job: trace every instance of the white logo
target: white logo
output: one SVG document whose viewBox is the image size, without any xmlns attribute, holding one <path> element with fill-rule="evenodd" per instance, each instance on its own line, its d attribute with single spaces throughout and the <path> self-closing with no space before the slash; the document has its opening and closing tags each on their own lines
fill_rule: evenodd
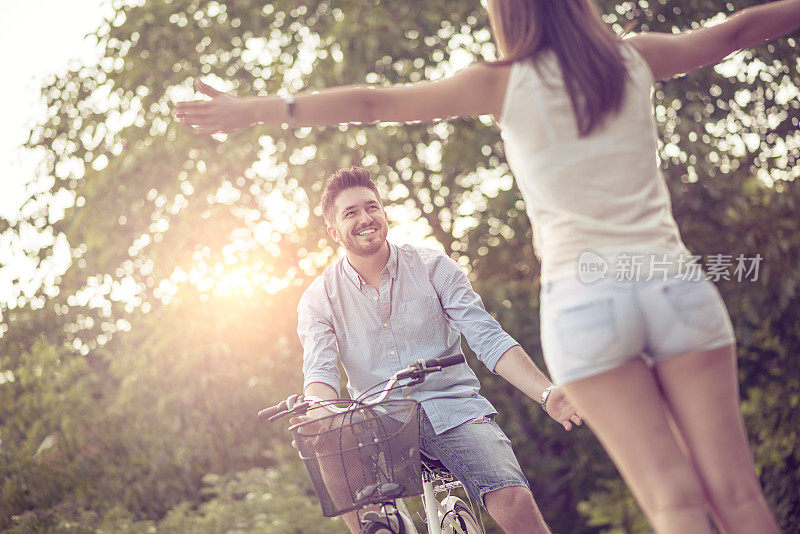
<svg viewBox="0 0 800 534">
<path fill-rule="evenodd" d="M 609 264 L 604 258 L 593 252 L 586 251 L 580 254 L 578 262 L 578 277 L 581 282 L 586 284 L 590 284 L 604 278 L 609 269 Z"/>
</svg>

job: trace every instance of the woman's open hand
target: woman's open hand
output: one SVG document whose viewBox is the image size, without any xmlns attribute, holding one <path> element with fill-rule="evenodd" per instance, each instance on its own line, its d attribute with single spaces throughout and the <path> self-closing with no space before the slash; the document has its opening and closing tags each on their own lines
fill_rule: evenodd
<svg viewBox="0 0 800 534">
<path fill-rule="evenodd" d="M 175 116 L 182 124 L 192 127 L 197 135 L 210 135 L 216 133 L 231 133 L 247 127 L 257 122 L 251 104 L 254 100 L 241 98 L 229 95 L 213 88 L 197 78 L 194 83 L 194 89 L 203 94 L 209 96 L 212 100 L 198 100 L 178 103 L 175 107 Z"/>
</svg>

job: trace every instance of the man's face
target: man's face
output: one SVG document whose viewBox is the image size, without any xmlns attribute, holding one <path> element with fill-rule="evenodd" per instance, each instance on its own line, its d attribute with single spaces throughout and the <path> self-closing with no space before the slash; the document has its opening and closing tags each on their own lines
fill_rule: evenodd
<svg viewBox="0 0 800 534">
<path fill-rule="evenodd" d="M 358 186 L 346 189 L 339 193 L 334 202 L 333 219 L 329 224 L 327 229 L 330 236 L 346 248 L 346 252 L 361 256 L 368 256 L 374 254 L 380 250 L 386 241 L 388 230 L 388 224 L 384 208 L 374 192 L 370 188 Z"/>
</svg>

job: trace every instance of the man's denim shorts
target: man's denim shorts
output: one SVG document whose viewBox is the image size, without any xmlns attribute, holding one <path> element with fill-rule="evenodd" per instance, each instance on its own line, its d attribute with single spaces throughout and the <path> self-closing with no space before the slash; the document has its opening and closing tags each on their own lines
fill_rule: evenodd
<svg viewBox="0 0 800 534">
<path fill-rule="evenodd" d="M 512 449 L 510 440 L 495 421 L 493 414 L 473 419 L 437 435 L 422 408 L 420 411 L 420 442 L 422 450 L 438 459 L 465 487 L 471 496 L 485 506 L 483 498 L 486 493 L 506 487 L 515 486 L 529 487 L 528 481 L 523 473 Z"/>
<path fill-rule="evenodd" d="M 540 302 L 542 348 L 549 372 L 556 383 L 562 384 L 605 372 L 644 354 L 654 363 L 682 354 L 704 351 L 734 344 L 735 338 L 727 310 L 714 284 L 704 279 L 698 281 L 679 279 L 640 281 L 618 281 L 610 278 L 588 285 L 576 279 L 566 279 L 545 284 L 542 288 Z"/>
</svg>

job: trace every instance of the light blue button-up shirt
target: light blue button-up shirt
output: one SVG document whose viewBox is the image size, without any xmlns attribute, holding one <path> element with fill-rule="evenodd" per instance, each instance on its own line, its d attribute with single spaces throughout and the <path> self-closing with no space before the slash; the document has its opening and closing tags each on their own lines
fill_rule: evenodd
<svg viewBox="0 0 800 534">
<path fill-rule="evenodd" d="M 298 334 L 304 349 L 303 360 L 304 388 L 310 383 L 319 382 L 329 385 L 338 392 L 340 377 L 337 364 L 339 358 L 347 374 L 349 394 L 353 398 L 417 360 L 462 353 L 461 333 L 482 362 L 492 371 L 502 355 L 517 343 L 484 308 L 482 302 L 458 264 L 439 251 L 406 245 L 396 246 L 390 243 L 390 257 L 380 276 L 379 291 L 367 284 L 344 257 L 329 267 L 305 290 L 298 307 Z M 460 364 L 427 376 L 423 383 L 396 390 L 393 394 L 418 400 L 438 434 L 477 417 L 497 413 L 492 404 L 478 393 L 481 384 L 468 364 Z"/>
</svg>

